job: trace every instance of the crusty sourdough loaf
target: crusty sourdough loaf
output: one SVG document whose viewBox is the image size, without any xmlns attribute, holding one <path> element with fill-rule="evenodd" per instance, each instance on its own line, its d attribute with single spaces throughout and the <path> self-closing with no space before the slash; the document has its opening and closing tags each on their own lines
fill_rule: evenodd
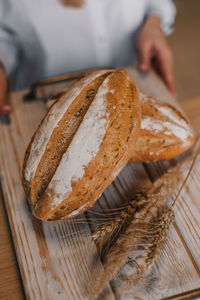
<svg viewBox="0 0 200 300">
<path fill-rule="evenodd" d="M 101 70 L 90 74 L 74 84 L 71 89 L 63 93 L 50 108 L 33 137 L 28 147 L 25 157 L 23 169 L 23 183 L 32 212 L 37 218 L 49 221 L 62 220 L 77 215 L 91 207 L 104 190 L 114 179 L 130 158 L 130 150 L 136 141 L 140 125 L 140 110 L 137 89 L 128 73 L 124 70 Z"/>
<path fill-rule="evenodd" d="M 168 160 L 177 156 L 189 149 L 193 144 L 195 140 L 194 133 L 188 122 L 182 114 L 177 109 L 170 105 L 156 100 L 151 97 L 144 94 L 140 92 L 139 97 L 141 105 L 141 126 L 140 133 L 137 140 L 136 144 L 132 148 L 132 153 L 130 162 L 148 162 L 164 160 Z"/>
</svg>

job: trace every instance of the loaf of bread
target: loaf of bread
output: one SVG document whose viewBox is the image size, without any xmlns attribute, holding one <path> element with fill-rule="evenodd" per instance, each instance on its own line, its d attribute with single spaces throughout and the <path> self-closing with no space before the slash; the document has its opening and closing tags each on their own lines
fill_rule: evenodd
<svg viewBox="0 0 200 300">
<path fill-rule="evenodd" d="M 130 162 L 148 162 L 164 160 L 168 160 L 177 156 L 181 154 L 190 148 L 193 144 L 195 140 L 194 133 L 188 122 L 182 114 L 176 109 L 172 106 L 154 99 L 140 92 L 139 96 L 141 107 L 141 127 L 139 136 L 136 144 L 132 148 L 132 154 Z"/>
<path fill-rule="evenodd" d="M 74 84 L 68 91 L 64 91 L 50 108 L 33 137 L 28 147 L 25 157 L 23 169 L 23 183 L 33 215 L 41 220 L 54 221 L 65 219 L 79 214 L 90 208 L 106 188 L 115 178 L 128 161 L 130 157 L 130 152 L 136 142 L 140 126 L 140 109 L 137 89 L 128 73 L 124 70 L 101 70 L 90 74 Z"/>
</svg>

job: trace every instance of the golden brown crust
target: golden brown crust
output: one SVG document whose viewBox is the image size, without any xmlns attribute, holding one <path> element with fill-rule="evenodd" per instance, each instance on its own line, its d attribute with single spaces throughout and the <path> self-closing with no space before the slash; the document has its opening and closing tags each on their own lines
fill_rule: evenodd
<svg viewBox="0 0 200 300">
<path fill-rule="evenodd" d="M 154 99 L 153 98 L 142 93 L 140 93 L 141 113 L 141 127 L 139 137 L 136 144 L 132 149 L 132 153 L 130 162 L 150 162 L 155 161 L 168 160 L 177 156 L 189 149 L 193 144 L 195 140 L 194 133 L 190 126 L 188 122 L 184 117 L 177 109 L 170 105 L 159 101 Z"/>
<path fill-rule="evenodd" d="M 140 123 L 140 110 L 137 89 L 129 75 L 125 70 L 108 71 L 103 78 L 97 77 L 93 83 L 94 94 L 83 115 L 74 130 L 74 122 L 69 122 L 69 126 L 68 135 L 65 137 L 67 141 L 64 148 L 60 147 L 57 148 L 53 145 L 57 145 L 62 135 L 66 133 L 66 126 L 63 130 L 63 124 L 66 124 L 66 120 L 59 124 L 51 135 L 45 148 L 44 153 L 39 161 L 34 175 L 31 180 L 27 180 L 26 172 L 30 173 L 27 166 L 27 162 L 31 155 L 31 150 L 36 138 L 35 134 L 26 153 L 23 173 L 25 189 L 31 205 L 32 213 L 38 218 L 50 221 L 55 221 L 68 218 L 80 213 L 91 207 L 100 195 L 105 189 L 114 179 L 130 158 L 130 145 L 135 143 L 139 129 Z M 59 196 L 65 194 L 61 188 L 61 195 L 57 195 L 60 186 L 57 182 L 60 175 L 59 170 L 66 160 L 65 153 L 74 153 L 71 149 L 75 143 L 76 137 L 84 133 L 84 129 L 83 124 L 88 115 L 87 113 L 92 104 L 98 97 L 98 93 L 107 79 L 106 104 L 106 110 L 99 122 L 104 118 L 106 121 L 105 131 L 98 151 L 84 168 L 84 173 L 78 178 L 71 177 L 71 191 L 63 198 Z M 91 81 L 84 91 L 81 91 L 76 99 L 66 110 L 65 115 L 70 120 L 72 115 L 76 115 L 80 111 L 81 103 L 83 103 L 87 94 L 87 90 L 91 88 Z M 43 125 L 47 120 L 48 113 L 42 122 Z M 84 147 L 80 147 L 79 151 L 82 151 Z M 48 172 L 47 164 L 50 168 L 50 172 Z M 55 151 L 60 153 L 55 155 Z M 43 180 L 46 183 L 42 184 Z M 44 165 L 45 160 L 47 161 Z"/>
</svg>

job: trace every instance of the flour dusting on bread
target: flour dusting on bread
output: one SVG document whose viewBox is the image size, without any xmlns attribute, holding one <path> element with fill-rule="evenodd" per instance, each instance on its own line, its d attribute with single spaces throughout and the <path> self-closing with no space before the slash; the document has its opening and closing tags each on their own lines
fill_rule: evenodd
<svg viewBox="0 0 200 300">
<path fill-rule="evenodd" d="M 152 131 L 152 133 L 158 134 L 158 133 L 162 132 L 162 134 L 167 135 L 174 135 L 180 139 L 181 140 L 185 140 L 189 137 L 187 136 L 192 136 L 192 132 L 187 128 L 180 126 L 179 126 L 175 123 L 174 123 L 167 121 L 158 120 L 154 119 L 151 117 L 145 117 L 141 122 L 141 129 Z"/>
<path fill-rule="evenodd" d="M 43 122 L 37 132 L 34 140 L 31 146 L 30 154 L 28 159 L 25 173 L 25 177 L 27 181 L 31 180 L 35 173 L 38 165 L 41 159 L 44 152 L 49 139 L 53 132 L 53 131 L 60 121 L 68 108 L 80 93 L 81 89 L 87 86 L 91 81 L 104 74 L 109 72 L 106 70 L 101 70 L 85 77 L 78 82 L 74 84 L 73 88 L 66 92 L 64 96 L 60 98 L 57 104 L 52 106 Z"/>
<path fill-rule="evenodd" d="M 131 162 L 135 162 L 139 161 L 144 162 L 150 162 L 160 160 L 168 160 L 182 153 L 188 149 L 193 145 L 194 141 L 194 133 L 192 129 L 187 121 L 180 111 L 179 111 L 174 107 L 166 103 L 161 102 L 141 92 L 139 93 L 142 113 L 140 134 L 136 144 L 134 148 L 133 147 Z"/>
<path fill-rule="evenodd" d="M 106 78 L 95 97 L 82 122 L 79 128 L 66 152 L 63 156 L 50 184 L 47 189 L 47 194 L 49 190 L 54 189 L 54 197 L 52 200 L 52 206 L 59 204 L 72 190 L 71 182 L 75 182 L 83 176 L 85 169 L 98 152 L 108 125 L 109 121 L 109 116 L 106 112 L 106 96 L 108 92 L 107 80 Z"/>
<path fill-rule="evenodd" d="M 190 127 L 187 122 L 179 112 L 169 105 L 159 102 L 151 97 L 141 92 L 139 94 L 141 100 L 145 103 L 149 102 L 150 104 L 154 106 L 154 108 L 160 112 L 163 118 L 159 120 L 156 119 L 151 117 L 145 118 L 141 121 L 141 128 L 155 131 L 155 133 L 157 133 L 167 128 L 170 130 L 168 131 L 164 131 L 164 134 L 173 134 L 179 138 L 182 139 L 187 139 L 188 137 L 193 135 L 192 129 Z"/>
</svg>

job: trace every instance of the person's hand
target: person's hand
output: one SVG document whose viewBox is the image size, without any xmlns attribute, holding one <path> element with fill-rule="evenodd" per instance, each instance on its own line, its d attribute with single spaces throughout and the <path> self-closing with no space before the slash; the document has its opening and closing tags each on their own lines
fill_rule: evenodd
<svg viewBox="0 0 200 300">
<path fill-rule="evenodd" d="M 9 114 L 10 110 L 10 108 L 6 103 L 6 99 L 8 86 L 7 79 L 3 68 L 0 64 L 0 114 Z"/>
<path fill-rule="evenodd" d="M 145 21 L 138 34 L 137 41 L 137 48 L 139 57 L 139 61 L 138 65 L 140 72 L 146 72 L 150 69 L 151 63 L 156 70 L 161 76 L 168 88 L 171 93 L 175 95 L 175 90 L 173 76 L 173 62 L 172 53 L 170 49 L 167 44 L 164 34 L 160 31 L 160 21 L 159 17 L 153 16 L 149 16 Z"/>
</svg>

